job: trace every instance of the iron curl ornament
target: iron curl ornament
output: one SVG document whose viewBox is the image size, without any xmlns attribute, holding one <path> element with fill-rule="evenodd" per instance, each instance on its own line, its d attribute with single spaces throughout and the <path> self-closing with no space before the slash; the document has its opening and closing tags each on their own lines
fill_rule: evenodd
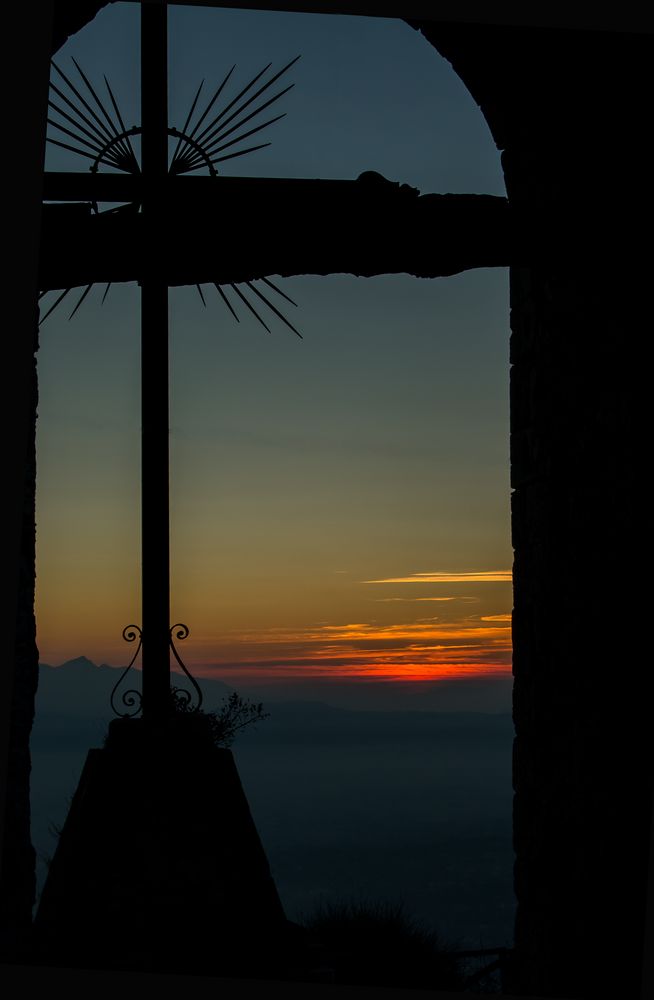
<svg viewBox="0 0 654 1000">
<path fill-rule="evenodd" d="M 142 694 L 138 690 L 130 689 L 121 694 L 120 702 L 128 709 L 134 709 L 130 711 L 122 711 L 116 707 L 115 698 L 117 691 L 125 677 L 135 662 L 142 645 L 142 630 L 134 624 L 124 627 L 122 634 L 125 641 L 132 643 L 138 638 L 138 644 L 131 660 L 120 676 L 112 691 L 110 698 L 111 707 L 116 715 L 123 718 L 129 718 L 138 715 L 142 708 Z"/>
<path fill-rule="evenodd" d="M 125 641 L 132 643 L 139 639 L 134 654 L 114 686 L 110 698 L 110 704 L 115 714 L 121 718 L 131 718 L 137 716 L 142 710 L 142 693 L 135 689 L 127 689 L 117 701 L 116 696 L 119 688 L 127 674 L 133 666 L 141 649 L 143 638 L 141 629 L 132 623 L 124 628 L 122 634 Z M 195 691 L 195 702 L 193 693 L 183 688 L 172 687 L 171 692 L 179 700 L 184 711 L 197 711 L 201 708 L 203 701 L 203 695 L 200 687 L 180 657 L 173 639 L 173 635 L 179 641 L 186 639 L 190 633 L 189 627 L 183 623 L 177 623 L 170 628 L 169 643 L 173 656 L 192 685 Z M 118 705 L 124 706 L 122 711 Z"/>
<path fill-rule="evenodd" d="M 201 708 L 203 701 L 203 696 L 200 687 L 183 662 L 178 653 L 173 640 L 173 633 L 176 639 L 182 641 L 187 638 L 190 632 L 188 626 L 182 623 L 177 623 L 171 627 L 169 641 L 171 650 L 175 659 L 193 686 L 197 697 L 197 702 L 193 705 L 193 695 L 188 691 L 181 688 L 173 687 L 172 692 L 181 702 L 185 711 L 197 711 Z"/>
</svg>

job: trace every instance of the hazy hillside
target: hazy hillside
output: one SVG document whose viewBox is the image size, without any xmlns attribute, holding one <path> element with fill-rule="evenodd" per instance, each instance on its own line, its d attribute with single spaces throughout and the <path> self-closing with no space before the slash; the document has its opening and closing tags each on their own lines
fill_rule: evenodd
<svg viewBox="0 0 654 1000">
<path fill-rule="evenodd" d="M 465 938 L 470 946 L 502 944 L 511 938 L 513 916 L 511 818 L 511 757 L 513 730 L 510 714 L 349 711 L 317 702 L 265 702 L 271 717 L 239 735 L 233 748 L 236 764 L 287 912 L 291 917 L 311 908 L 318 898 L 335 899 L 350 895 L 404 899 L 407 908 L 444 931 Z M 33 840 L 40 855 L 52 853 L 56 844 L 47 827 L 63 821 L 89 747 L 100 745 L 112 716 L 108 698 L 120 671 L 80 658 L 58 668 L 42 666 L 32 743 Z M 203 682 L 206 708 L 216 708 L 231 689 L 217 681 Z M 39 875 L 41 882 L 47 870 L 41 861 Z"/>
</svg>

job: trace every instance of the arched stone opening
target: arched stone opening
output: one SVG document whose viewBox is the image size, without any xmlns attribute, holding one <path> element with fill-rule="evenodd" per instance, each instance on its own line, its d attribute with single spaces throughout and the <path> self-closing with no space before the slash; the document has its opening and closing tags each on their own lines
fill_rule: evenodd
<svg viewBox="0 0 654 1000">
<path fill-rule="evenodd" d="M 533 227 L 547 223 L 558 253 L 554 262 L 550 246 L 539 265 L 512 271 L 512 446 L 515 565 L 516 880 L 519 902 L 517 945 L 521 963 L 515 988 L 553 996 L 633 994 L 640 977 L 652 780 L 638 765 L 649 758 L 648 721 L 642 675 L 630 666 L 640 662 L 640 644 L 624 624 L 634 620 L 638 599 L 623 582 L 638 570 L 643 508 L 639 484 L 642 385 L 634 368 L 647 276 L 642 259 L 630 256 L 630 217 L 639 216 L 646 185 L 644 143 L 649 68 L 644 40 L 628 36 L 585 36 L 582 44 L 568 32 L 552 32 L 549 46 L 513 29 L 497 29 L 491 45 L 489 29 L 442 25 L 425 29 L 479 101 L 503 154 L 509 198 L 529 215 Z M 622 587 L 609 593 L 615 629 L 606 627 L 606 582 Z M 629 683 L 616 684 L 616 663 L 627 664 Z M 551 619 L 561 623 L 553 637 Z"/>
<path fill-rule="evenodd" d="M 405 33 L 405 34 L 410 35 L 413 33 L 409 30 L 403 25 L 401 25 Z M 421 47 L 426 50 L 427 46 L 423 43 L 421 43 Z M 470 186 L 474 188 L 473 184 Z M 57 661 L 51 661 L 54 662 L 59 662 Z M 507 816 L 508 814 L 508 809 L 507 811 Z M 416 43 L 414 42 L 414 44 L 418 44 Z"/>
</svg>

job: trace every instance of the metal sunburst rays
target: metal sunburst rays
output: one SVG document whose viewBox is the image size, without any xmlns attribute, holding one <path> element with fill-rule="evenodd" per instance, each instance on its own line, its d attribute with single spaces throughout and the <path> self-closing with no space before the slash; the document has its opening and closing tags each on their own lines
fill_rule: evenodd
<svg viewBox="0 0 654 1000">
<path fill-rule="evenodd" d="M 231 76 L 235 66 L 230 69 L 191 130 L 187 133 L 204 81 L 201 83 L 182 131 L 170 130 L 171 134 L 178 136 L 179 140 L 170 165 L 171 172 L 177 174 L 194 171 L 205 165 L 215 164 L 268 146 L 268 142 L 222 155 L 216 155 L 250 137 L 284 117 L 285 113 L 279 114 L 232 138 L 227 142 L 223 141 L 264 111 L 290 90 L 294 83 L 282 89 L 249 112 L 245 117 L 241 117 L 242 113 L 261 96 L 285 73 L 297 62 L 300 56 L 296 56 L 245 100 L 245 96 L 270 67 L 271 63 L 262 69 L 198 134 L 198 130 L 205 120 Z M 235 108 L 228 117 L 223 117 Z"/>
<path fill-rule="evenodd" d="M 247 281 L 243 283 L 251 291 L 288 327 L 302 340 L 302 336 L 296 328 L 272 303 L 260 289 L 255 286 L 253 282 Z M 242 286 L 230 283 L 229 286 L 266 330 L 270 333 L 271 331 L 242 290 Z M 293 300 L 268 278 L 264 277 L 261 281 L 294 306 L 298 304 Z M 227 297 L 223 288 L 218 283 L 214 283 L 215 287 L 236 321 L 240 322 L 238 315 Z M 207 305 L 200 285 L 196 285 L 203 303 Z"/>
<path fill-rule="evenodd" d="M 86 91 L 95 105 L 96 111 L 65 73 L 51 60 L 51 66 L 68 89 L 70 95 L 77 99 L 78 104 L 68 96 L 50 79 L 50 89 L 73 113 L 74 117 L 60 107 L 53 99 L 49 99 L 48 106 L 73 127 L 74 131 L 48 116 L 48 124 L 78 142 L 78 146 L 47 136 L 46 141 L 92 160 L 92 170 L 96 170 L 100 164 L 130 173 L 137 173 L 140 169 L 136 155 L 130 140 L 130 135 L 139 133 L 139 128 L 126 129 L 112 91 L 106 77 L 104 78 L 110 100 L 118 120 L 118 126 L 109 113 L 77 61 L 73 58 L 74 63 Z M 102 117 L 97 114 L 98 109 Z"/>
<path fill-rule="evenodd" d="M 219 109 L 219 99 L 233 74 L 235 66 L 230 69 L 200 114 L 198 104 L 204 81 L 199 85 L 182 130 L 168 127 L 168 134 L 178 140 L 169 165 L 169 173 L 178 175 L 204 169 L 216 176 L 216 164 L 265 148 L 271 142 L 264 142 L 242 148 L 233 148 L 286 116 L 283 112 L 254 125 L 254 120 L 293 88 L 292 83 L 270 96 L 268 91 L 301 57 L 297 56 L 263 83 L 262 79 L 271 67 L 271 62 L 258 73 L 227 103 Z M 114 94 L 107 78 L 103 77 L 113 115 L 102 102 L 98 91 L 73 57 L 79 80 L 74 82 L 53 60 L 51 64 L 57 76 L 57 84 L 51 79 L 49 107 L 59 118 L 47 117 L 48 125 L 76 144 L 48 135 L 45 141 L 91 160 L 90 170 L 95 173 L 101 167 L 134 174 L 140 173 L 140 165 L 131 138 L 141 134 L 141 126 L 126 127 Z M 253 281 L 227 285 L 267 331 L 272 332 L 248 296 L 250 292 L 300 338 L 300 333 Z M 261 278 L 260 282 L 293 305 L 298 305 L 268 278 Z M 239 318 L 223 287 L 214 282 L 223 302 L 238 323 Z M 61 293 L 40 320 L 40 326 L 72 290 L 68 288 Z M 69 317 L 73 317 L 93 286 L 92 282 L 83 291 Z M 201 286 L 196 285 L 200 298 L 206 307 L 206 301 Z M 121 206 L 108 211 L 119 212 L 128 206 Z M 106 298 L 110 283 L 105 288 L 102 303 Z M 39 300 L 47 293 L 41 291 Z"/>
</svg>

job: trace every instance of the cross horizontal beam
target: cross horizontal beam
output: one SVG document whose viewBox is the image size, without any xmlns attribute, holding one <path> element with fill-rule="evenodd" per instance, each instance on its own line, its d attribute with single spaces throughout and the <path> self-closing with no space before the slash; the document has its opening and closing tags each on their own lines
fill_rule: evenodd
<svg viewBox="0 0 654 1000">
<path fill-rule="evenodd" d="M 327 192 L 342 194 L 356 186 L 356 192 L 362 193 L 361 181 L 339 180 L 213 176 L 182 176 L 168 175 L 162 182 L 162 190 L 166 201 L 196 203 L 200 201 L 214 201 L 219 197 L 228 198 L 276 197 L 291 190 L 300 192 L 305 196 L 319 196 Z M 44 176 L 43 201 L 73 202 L 83 200 L 112 203 L 136 202 L 141 200 L 143 184 L 142 175 L 66 172 L 46 172 Z M 386 180 L 387 185 L 396 188 L 400 186 Z M 382 180 L 381 175 L 374 175 Z"/>
<path fill-rule="evenodd" d="M 388 273 L 407 273 L 421 277 L 446 276 L 477 267 L 498 267 L 518 263 L 521 253 L 507 199 L 490 195 L 420 194 L 416 189 L 386 180 L 370 172 L 353 181 L 342 180 L 208 177 L 168 178 L 160 205 L 167 245 L 159 255 L 160 273 L 170 286 L 209 283 L 237 283 L 273 274 L 282 275 L 347 273 L 364 276 Z M 40 290 L 80 286 L 95 282 L 141 281 L 145 253 L 143 219 L 134 206 L 97 215 L 79 205 L 44 205 L 39 280 Z M 46 175 L 45 199 L 73 193 L 64 175 Z M 110 181 L 134 180 L 115 176 Z"/>
</svg>

